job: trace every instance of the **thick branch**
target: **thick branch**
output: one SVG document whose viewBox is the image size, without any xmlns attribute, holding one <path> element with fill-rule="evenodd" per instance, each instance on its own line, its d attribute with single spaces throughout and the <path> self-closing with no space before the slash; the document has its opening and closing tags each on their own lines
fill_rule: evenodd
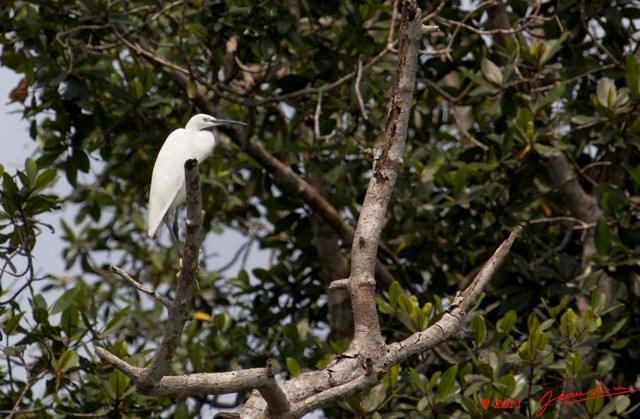
<svg viewBox="0 0 640 419">
<path fill-rule="evenodd" d="M 255 368 L 246 370 L 217 373 L 201 373 L 185 375 L 162 377 L 157 384 L 143 394 L 150 396 L 159 396 L 175 398 L 200 395 L 225 394 L 248 390 L 268 385 L 271 379 L 266 368 Z M 101 347 L 96 347 L 95 351 L 98 356 L 125 374 L 136 384 L 144 373 L 144 368 L 134 367 Z"/>
<path fill-rule="evenodd" d="M 197 159 L 186 160 L 184 167 L 185 173 L 187 213 L 184 257 L 179 277 L 175 300 L 168 310 L 168 317 L 161 342 L 151 363 L 144 371 L 138 384 L 141 391 L 146 392 L 157 386 L 161 378 L 165 376 L 169 371 L 186 322 L 189 317 L 189 307 L 192 297 L 198 269 L 198 260 L 200 244 L 203 236 L 202 226 L 203 220 L 199 173 Z"/>
<path fill-rule="evenodd" d="M 554 185 L 560 193 L 563 200 L 568 207 L 571 213 L 576 217 L 587 223 L 595 223 L 601 214 L 601 212 L 594 197 L 586 192 L 580 184 L 564 153 L 560 152 L 542 161 Z"/>
<path fill-rule="evenodd" d="M 542 161 L 554 185 L 558 190 L 563 201 L 567 206 L 571 215 L 588 225 L 595 225 L 598 219 L 605 214 L 598 204 L 596 197 L 586 192 L 578 180 L 575 172 L 564 153 L 559 153 Z M 606 295 L 606 307 L 612 307 L 625 298 L 626 288 L 622 282 L 616 280 L 604 272 L 598 280 L 598 289 Z M 586 271 L 590 266 L 589 257 L 595 255 L 597 251 L 595 244 L 595 229 L 589 228 L 583 238 L 582 267 Z"/>
<path fill-rule="evenodd" d="M 276 417 L 280 419 L 294 419 L 295 417 L 291 412 L 291 406 L 286 395 L 276 380 L 274 374 L 271 361 L 268 361 L 266 369 L 269 379 L 268 384 L 257 388 L 258 391 L 267 403 L 267 413 L 268 417 Z"/>
<path fill-rule="evenodd" d="M 354 395 L 378 382 L 376 375 L 373 370 L 372 360 L 367 358 L 366 373 L 355 380 L 349 381 L 344 384 L 333 387 L 299 402 L 295 404 L 292 409 L 292 413 L 297 417 L 301 417 L 305 414 L 314 410 L 325 404 L 338 399 L 344 399 Z"/>
<path fill-rule="evenodd" d="M 298 417 L 326 403 L 352 395 L 374 384 L 391 366 L 401 363 L 415 354 L 422 353 L 451 338 L 462 337 L 468 311 L 475 305 L 478 297 L 505 259 L 514 241 L 523 231 L 518 226 L 496 251 L 474 279 L 471 285 L 456 297 L 449 310 L 439 321 L 425 330 L 414 334 L 402 341 L 387 345 L 382 349 L 383 355 L 376 366 L 375 360 L 345 355 L 337 359 L 324 370 L 305 373 L 284 383 L 282 387 L 292 406 L 291 411 Z M 265 418 L 266 402 L 255 392 L 240 412 L 242 418 Z"/>
<path fill-rule="evenodd" d="M 415 2 L 405 1 L 402 8 L 402 20 L 399 36 L 398 73 L 392 92 L 390 109 L 382 146 L 374 158 L 374 172 L 369 184 L 355 232 L 352 248 L 352 260 L 350 280 L 350 291 L 354 315 L 355 331 L 350 351 L 359 352 L 376 360 L 379 355 L 375 353 L 383 344 L 379 326 L 375 301 L 375 267 L 380 236 L 391 195 L 402 164 L 417 69 L 417 61 L 422 33 L 420 11 Z"/>
</svg>

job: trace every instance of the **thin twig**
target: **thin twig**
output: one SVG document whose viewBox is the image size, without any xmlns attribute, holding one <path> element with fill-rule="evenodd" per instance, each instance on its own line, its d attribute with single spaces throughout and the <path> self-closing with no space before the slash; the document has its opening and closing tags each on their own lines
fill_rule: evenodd
<svg viewBox="0 0 640 419">
<path fill-rule="evenodd" d="M 25 380 L 25 386 L 16 400 L 11 411 L 7 417 L 7 419 L 11 419 L 18 413 L 18 409 L 22 400 L 31 386 L 31 374 L 30 369 L 27 364 L 23 359 L 22 355 L 18 354 L 18 356 L 22 362 L 22 366 L 24 367 L 25 375 L 26 375 Z"/>
<path fill-rule="evenodd" d="M 358 65 L 357 74 L 354 87 L 356 96 L 361 113 L 364 120 L 368 120 L 368 113 L 365 107 L 360 90 L 360 86 L 362 73 L 362 59 L 358 59 Z"/>
<path fill-rule="evenodd" d="M 118 267 L 112 266 L 111 270 L 116 273 L 122 278 L 135 288 L 141 291 L 150 296 L 161 303 L 168 308 L 172 306 L 173 302 L 169 299 L 159 294 L 153 290 L 147 288 L 131 277 L 127 272 L 122 269 Z"/>
<path fill-rule="evenodd" d="M 316 105 L 314 113 L 314 135 L 316 139 L 320 139 L 320 123 L 319 121 L 321 113 L 322 101 L 322 97 L 323 93 L 319 92 L 317 96 Z"/>
<path fill-rule="evenodd" d="M 611 59 L 615 63 L 617 67 L 624 67 L 620 61 L 602 44 L 592 32 L 589 27 L 586 15 L 585 6 L 585 0 L 580 0 L 579 4 L 580 16 L 580 20 L 584 30 L 586 31 L 590 38 L 596 46 L 599 49 L 605 53 L 609 59 Z"/>
<path fill-rule="evenodd" d="M 548 223 L 555 222 L 571 222 L 580 225 L 578 226 L 574 226 L 572 230 L 576 230 L 589 229 L 595 227 L 595 223 L 588 223 L 584 221 L 574 217 L 566 216 L 559 216 L 555 217 L 546 217 L 534 219 L 527 222 L 530 224 Z"/>
</svg>

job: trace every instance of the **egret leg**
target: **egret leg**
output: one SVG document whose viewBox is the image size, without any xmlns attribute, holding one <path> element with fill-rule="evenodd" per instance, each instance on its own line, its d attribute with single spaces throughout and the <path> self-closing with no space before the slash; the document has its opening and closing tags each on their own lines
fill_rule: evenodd
<svg viewBox="0 0 640 419">
<path fill-rule="evenodd" d="M 178 219 L 178 210 L 176 209 L 173 225 L 169 223 L 167 215 L 163 218 L 163 220 L 166 226 L 170 233 L 172 239 L 181 260 L 183 256 L 182 251 L 180 245 L 179 237 L 178 233 L 179 233 L 177 217 Z"/>
</svg>

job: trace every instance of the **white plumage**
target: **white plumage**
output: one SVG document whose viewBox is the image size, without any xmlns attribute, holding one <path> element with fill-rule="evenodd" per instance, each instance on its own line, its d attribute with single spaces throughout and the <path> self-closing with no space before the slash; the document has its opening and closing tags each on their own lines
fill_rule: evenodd
<svg viewBox="0 0 640 419">
<path fill-rule="evenodd" d="M 191 118 L 184 129 L 177 129 L 169 135 L 159 153 L 154 166 L 151 183 L 148 210 L 148 233 L 151 237 L 155 236 L 161 223 L 164 221 L 171 232 L 175 243 L 180 253 L 177 241 L 177 208 L 186 201 L 184 165 L 186 160 L 195 158 L 200 164 L 211 155 L 216 144 L 215 136 L 209 129 L 216 126 L 227 124 L 245 125 L 242 122 L 218 119 L 207 114 L 198 114 Z M 169 225 L 167 215 L 175 213 L 173 231 Z"/>
</svg>

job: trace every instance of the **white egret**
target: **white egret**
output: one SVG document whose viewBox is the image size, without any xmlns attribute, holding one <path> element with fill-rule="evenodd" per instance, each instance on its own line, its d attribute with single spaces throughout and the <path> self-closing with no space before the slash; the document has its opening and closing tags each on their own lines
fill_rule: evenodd
<svg viewBox="0 0 640 419">
<path fill-rule="evenodd" d="M 199 164 L 211 155 L 216 144 L 216 140 L 210 128 L 226 124 L 247 125 L 242 122 L 230 120 L 219 119 L 206 114 L 198 114 L 191 118 L 184 129 L 177 129 L 168 136 L 158 155 L 153 169 L 148 209 L 148 235 L 153 238 L 163 220 L 169 230 L 180 257 L 182 257 L 178 236 L 178 207 L 186 201 L 186 194 L 184 164 L 186 160 L 196 158 Z M 168 219 L 170 214 L 174 216 L 172 228 Z"/>
</svg>

